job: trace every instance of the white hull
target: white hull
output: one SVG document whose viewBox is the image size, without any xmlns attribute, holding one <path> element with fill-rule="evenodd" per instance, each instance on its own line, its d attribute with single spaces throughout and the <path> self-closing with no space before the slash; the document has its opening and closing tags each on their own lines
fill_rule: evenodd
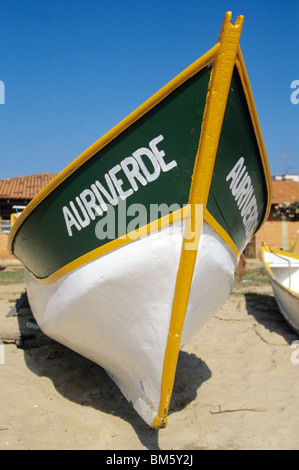
<svg viewBox="0 0 299 470">
<path fill-rule="evenodd" d="M 169 328 L 176 279 L 181 252 L 183 231 L 180 221 L 158 232 L 130 243 L 76 269 L 54 283 L 49 285 L 42 285 L 27 272 L 26 279 L 28 296 L 33 313 L 40 327 L 47 335 L 100 365 L 108 372 L 126 397 L 149 426 L 157 415 L 160 399 L 163 363 Z M 181 346 L 214 314 L 219 310 L 230 294 L 233 286 L 235 265 L 236 261 L 230 249 L 218 235 L 204 222 L 181 341 Z"/>
<path fill-rule="evenodd" d="M 82 153 L 55 178 L 33 199 L 13 225 L 9 242 L 10 250 L 32 274 L 27 273 L 28 297 L 37 322 L 46 334 L 99 364 L 111 375 L 124 394 L 147 423 L 155 429 L 166 426 L 179 349 L 226 301 L 232 290 L 237 259 L 248 241 L 268 217 L 271 199 L 271 175 L 251 89 L 239 43 L 244 16 L 231 23 L 231 12 L 226 12 L 216 45 L 172 80 L 142 105 Z M 104 236 L 110 220 L 109 205 L 121 226 L 118 235 Z M 119 202 L 127 200 L 131 203 L 127 214 Z M 137 204 L 141 211 L 139 220 L 132 219 Z M 165 228 L 155 234 L 159 224 Z M 154 205 L 158 214 L 150 213 Z M 132 242 L 131 236 L 141 237 Z"/>
<path fill-rule="evenodd" d="M 272 252 L 264 252 L 264 263 L 271 282 L 275 298 L 282 314 L 287 322 L 298 335 L 299 333 L 299 260 L 290 256 L 277 255 Z"/>
</svg>

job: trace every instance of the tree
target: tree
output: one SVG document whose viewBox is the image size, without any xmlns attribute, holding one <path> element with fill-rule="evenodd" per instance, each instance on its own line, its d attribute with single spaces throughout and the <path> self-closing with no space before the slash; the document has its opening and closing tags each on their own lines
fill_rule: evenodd
<svg viewBox="0 0 299 470">
<path fill-rule="evenodd" d="M 275 211 L 272 216 L 276 218 L 280 217 L 286 219 L 284 220 L 297 221 L 299 220 L 299 201 L 295 201 L 291 203 L 288 201 L 284 201 L 286 202 L 273 206 Z"/>
</svg>

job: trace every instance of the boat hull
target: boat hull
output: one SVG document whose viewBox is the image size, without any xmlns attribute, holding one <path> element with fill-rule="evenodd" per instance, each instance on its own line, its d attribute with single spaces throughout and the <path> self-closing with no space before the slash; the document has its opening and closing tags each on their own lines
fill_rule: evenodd
<svg viewBox="0 0 299 470">
<path fill-rule="evenodd" d="M 233 26 L 230 11 L 225 16 L 220 34 L 216 45 L 78 157 L 49 184 L 25 209 L 15 223 L 10 235 L 10 249 L 23 263 L 27 270 L 27 285 L 29 300 L 36 319 L 45 333 L 104 367 L 112 377 L 143 419 L 155 429 L 165 427 L 180 347 L 225 303 L 232 289 L 235 269 L 243 249 L 266 219 L 270 208 L 271 178 L 266 154 L 245 66 L 239 45 L 243 17 L 239 16 Z"/>
<path fill-rule="evenodd" d="M 299 335 L 299 296 L 291 293 L 277 284 L 273 281 L 271 281 L 276 301 L 282 314 L 287 322 L 295 332 Z"/>
<path fill-rule="evenodd" d="M 273 289 L 273 292 L 279 308 L 286 321 L 293 330 L 299 335 L 299 259 L 288 253 L 278 250 L 274 250 L 264 244 L 262 248 L 262 259 Z"/>
<path fill-rule="evenodd" d="M 183 238 L 182 224 L 176 222 L 173 226 L 135 241 L 118 250 L 109 253 L 82 266 L 50 285 L 41 286 L 37 280 L 27 272 L 26 277 L 28 295 L 33 314 L 44 333 L 103 367 L 113 379 L 128 400 L 150 426 L 158 412 L 160 400 L 163 363 L 167 341 L 172 308 L 172 303 Z M 181 347 L 219 309 L 228 298 L 234 282 L 235 258 L 230 249 L 209 225 L 204 224 L 181 341 Z"/>
</svg>

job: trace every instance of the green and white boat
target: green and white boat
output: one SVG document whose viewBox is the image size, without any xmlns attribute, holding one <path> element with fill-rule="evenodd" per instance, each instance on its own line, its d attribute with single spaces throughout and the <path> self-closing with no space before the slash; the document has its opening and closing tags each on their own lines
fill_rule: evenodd
<svg viewBox="0 0 299 470">
<path fill-rule="evenodd" d="M 77 158 L 35 197 L 15 222 L 10 235 L 10 250 L 25 266 L 28 298 L 34 315 L 40 327 L 46 334 L 102 366 L 110 375 L 143 419 L 154 428 L 165 427 L 175 374 L 179 350 L 188 340 L 226 301 L 232 290 L 235 270 L 240 256 L 250 239 L 266 219 L 270 205 L 271 180 L 266 153 L 249 82 L 239 44 L 243 20 L 241 15 L 233 25 L 230 11 L 225 16 L 217 44 Z"/>
</svg>

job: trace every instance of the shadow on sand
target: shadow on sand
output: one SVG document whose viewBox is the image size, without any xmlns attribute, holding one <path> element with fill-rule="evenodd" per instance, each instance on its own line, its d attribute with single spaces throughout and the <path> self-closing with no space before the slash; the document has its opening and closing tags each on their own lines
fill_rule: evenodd
<svg viewBox="0 0 299 470">
<path fill-rule="evenodd" d="M 151 429 L 134 410 L 111 379 L 101 367 L 62 345 L 44 336 L 38 336 L 22 344 L 27 365 L 36 375 L 48 377 L 53 383 L 58 392 L 67 399 L 83 406 L 91 407 L 101 412 L 117 416 L 126 421 L 132 426 L 143 446 L 149 450 L 159 450 L 158 438 L 159 432 Z M 174 387 L 169 409 L 169 414 L 182 410 L 196 398 L 198 388 L 211 377 L 211 372 L 207 365 L 194 354 L 181 351 L 179 356 Z M 280 312 L 274 297 L 270 295 L 254 293 L 245 293 L 247 313 L 255 318 L 257 322 L 261 324 L 271 332 L 275 332 L 283 337 L 290 344 L 297 336 L 286 323 Z M 20 328 L 25 319 L 19 316 Z"/>
<path fill-rule="evenodd" d="M 269 332 L 274 332 L 280 335 L 290 344 L 291 344 L 293 340 L 298 339 L 298 337 L 285 320 L 281 313 L 274 296 L 270 295 L 255 293 L 245 293 L 246 307 L 248 314 L 253 316 L 259 324 L 263 325 Z"/>
<path fill-rule="evenodd" d="M 131 424 L 143 446 L 149 450 L 159 450 L 158 437 L 159 432 L 152 429 L 145 423 L 129 403 L 112 380 L 101 367 L 62 345 L 45 337 L 43 342 L 40 337 L 38 343 L 33 346 L 31 341 L 26 348 L 26 342 L 22 345 L 27 366 L 37 375 L 48 377 L 53 383 L 58 392 L 67 399 L 83 406 L 91 407 L 105 413 L 117 416 Z M 179 355 L 177 370 L 173 393 L 169 409 L 169 414 L 181 410 L 196 397 L 197 391 L 201 384 L 211 376 L 211 372 L 205 363 L 199 359 L 196 355 L 181 351 Z"/>
</svg>

